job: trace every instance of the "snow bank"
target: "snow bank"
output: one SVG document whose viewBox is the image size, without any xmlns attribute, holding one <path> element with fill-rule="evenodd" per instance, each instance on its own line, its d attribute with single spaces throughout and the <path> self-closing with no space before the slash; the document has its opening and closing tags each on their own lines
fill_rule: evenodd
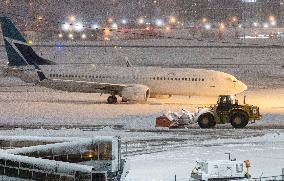
<svg viewBox="0 0 284 181">
<path fill-rule="evenodd" d="M 37 151 L 47 151 L 52 150 L 53 154 L 60 153 L 63 151 L 69 153 L 77 153 L 83 150 L 87 147 L 97 142 L 102 142 L 100 141 L 107 142 L 111 142 L 116 138 L 109 136 L 98 136 L 98 137 L 91 139 L 82 138 L 79 142 L 77 138 L 77 141 L 67 142 L 42 145 L 28 147 L 9 149 L 5 150 L 5 152 L 13 154 L 22 154 L 31 153 Z"/>
<path fill-rule="evenodd" d="M 58 161 L 30 157 L 17 155 L 11 154 L 6 153 L 1 151 L 0 154 L 0 159 L 2 159 L 20 162 L 26 163 L 30 164 L 35 165 L 40 168 L 47 171 L 61 173 L 66 173 L 73 174 L 76 172 L 74 171 L 79 171 L 87 173 L 90 173 L 93 169 L 93 167 L 91 166 L 75 164 L 76 163 L 69 163 Z"/>
</svg>

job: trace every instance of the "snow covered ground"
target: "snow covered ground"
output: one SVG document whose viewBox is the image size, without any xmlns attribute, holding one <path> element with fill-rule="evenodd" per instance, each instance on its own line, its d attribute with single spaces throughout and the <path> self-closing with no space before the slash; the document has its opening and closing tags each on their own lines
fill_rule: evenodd
<svg viewBox="0 0 284 181">
<path fill-rule="evenodd" d="M 57 125 L 74 125 L 117 125 L 121 126 L 125 129 L 154 129 L 155 117 L 170 110 L 180 112 L 182 108 L 194 112 L 197 106 L 216 104 L 216 98 L 197 97 L 187 98 L 189 97 L 175 96 L 170 99 L 150 99 L 146 104 L 138 104 L 122 103 L 115 105 L 110 105 L 106 104 L 107 95 L 76 93 L 71 93 L 56 91 L 38 87 L 0 87 L 0 103 L 1 125 L 22 125 L 26 126 Z M 256 124 L 284 126 L 284 89 L 264 90 L 247 91 L 238 97 L 241 104 L 244 95 L 247 96 L 246 102 L 250 104 L 258 105 L 263 116 L 263 120 Z"/>
<path fill-rule="evenodd" d="M 199 145 L 191 146 L 164 152 L 147 155 L 142 155 L 130 157 L 130 164 L 131 168 L 127 180 L 160 180 L 167 181 L 174 180 L 174 176 L 177 175 L 177 180 L 186 181 L 189 179 L 191 171 L 194 168 L 196 161 L 207 160 L 224 160 L 228 158 L 224 153 L 232 153 L 233 158 L 237 158 L 237 160 L 250 160 L 252 165 L 251 169 L 252 177 L 279 175 L 281 175 L 281 170 L 284 166 L 284 134 L 283 133 L 268 134 L 262 137 L 255 137 L 238 140 L 228 139 L 224 140 L 220 139 L 200 143 Z"/>
</svg>

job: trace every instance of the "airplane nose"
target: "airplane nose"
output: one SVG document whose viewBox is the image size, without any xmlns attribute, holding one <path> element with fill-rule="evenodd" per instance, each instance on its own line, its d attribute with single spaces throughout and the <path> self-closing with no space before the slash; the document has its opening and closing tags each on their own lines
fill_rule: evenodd
<svg viewBox="0 0 284 181">
<path fill-rule="evenodd" d="M 247 85 L 240 81 L 238 81 L 238 86 L 237 86 L 242 93 L 243 91 L 247 90 Z"/>
</svg>

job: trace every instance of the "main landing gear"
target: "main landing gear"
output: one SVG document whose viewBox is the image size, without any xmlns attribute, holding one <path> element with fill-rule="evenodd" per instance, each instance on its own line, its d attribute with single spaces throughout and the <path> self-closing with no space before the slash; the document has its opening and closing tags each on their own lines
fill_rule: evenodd
<svg viewBox="0 0 284 181">
<path fill-rule="evenodd" d="M 110 96 L 107 98 L 108 105 L 109 104 L 113 104 L 117 103 L 117 97 L 114 95 Z"/>
</svg>

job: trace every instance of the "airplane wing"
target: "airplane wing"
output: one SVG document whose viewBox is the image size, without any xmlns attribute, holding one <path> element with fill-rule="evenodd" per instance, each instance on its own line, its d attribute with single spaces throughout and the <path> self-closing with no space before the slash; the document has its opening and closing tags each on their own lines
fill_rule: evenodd
<svg viewBox="0 0 284 181">
<path fill-rule="evenodd" d="M 48 88 L 49 87 L 65 91 L 74 92 L 94 93 L 100 92 L 107 93 L 116 93 L 116 94 L 122 91 L 123 88 L 127 86 L 128 85 L 122 84 L 116 84 L 106 83 L 87 81 L 68 80 L 58 79 L 46 79 L 42 81 L 38 84 L 49 84 Z"/>
</svg>

